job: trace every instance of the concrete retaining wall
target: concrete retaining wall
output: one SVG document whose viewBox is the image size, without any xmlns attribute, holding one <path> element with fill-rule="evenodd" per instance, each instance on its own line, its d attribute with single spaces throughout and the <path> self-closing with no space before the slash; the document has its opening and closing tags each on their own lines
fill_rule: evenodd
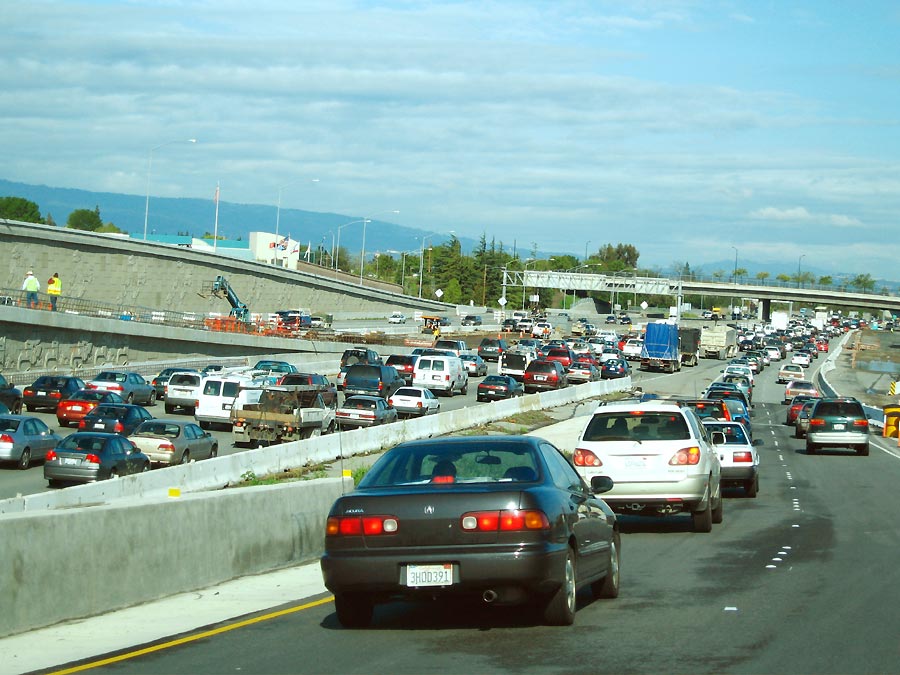
<svg viewBox="0 0 900 675">
<path fill-rule="evenodd" d="M 132 500 L 88 508 L 5 516 L 0 523 L 3 544 L 0 551 L 0 637 L 66 620 L 98 614 L 227 580 L 313 559 L 322 553 L 326 512 L 345 486 L 341 478 L 187 495 L 178 499 Z"/>
<path fill-rule="evenodd" d="M 556 406 L 630 388 L 630 377 L 476 406 L 363 431 L 350 431 L 110 480 L 0 502 L 0 608 L 0 637 L 65 620 L 96 614 L 318 557 L 323 549 L 325 516 L 345 484 L 339 478 L 223 490 L 216 489 L 238 481 L 247 470 L 259 475 L 301 465 L 380 450 L 398 442 L 447 433 L 501 419 L 518 412 Z M 178 486 L 182 496 L 169 499 L 168 490 Z"/>
</svg>

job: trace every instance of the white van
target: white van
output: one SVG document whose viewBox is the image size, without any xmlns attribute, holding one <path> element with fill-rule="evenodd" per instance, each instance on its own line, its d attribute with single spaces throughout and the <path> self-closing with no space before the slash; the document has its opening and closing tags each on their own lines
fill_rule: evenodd
<svg viewBox="0 0 900 675">
<path fill-rule="evenodd" d="M 254 383 L 253 379 L 247 376 L 237 375 L 213 375 L 203 378 L 199 390 L 195 412 L 195 417 L 202 428 L 207 429 L 212 423 L 231 427 L 231 410 L 237 396 L 242 387 L 249 386 Z"/>
<path fill-rule="evenodd" d="M 502 353 L 498 360 L 498 374 L 512 377 L 519 382 L 523 381 L 525 371 L 529 363 L 536 358 L 536 354 L 534 350 L 520 349 L 512 349 Z"/>
<path fill-rule="evenodd" d="M 457 391 L 465 395 L 467 391 L 468 381 L 468 373 L 460 358 L 453 356 L 440 356 L 422 355 L 417 359 L 413 373 L 412 386 L 418 386 L 427 388 L 435 392 L 444 392 L 450 397 Z"/>
</svg>

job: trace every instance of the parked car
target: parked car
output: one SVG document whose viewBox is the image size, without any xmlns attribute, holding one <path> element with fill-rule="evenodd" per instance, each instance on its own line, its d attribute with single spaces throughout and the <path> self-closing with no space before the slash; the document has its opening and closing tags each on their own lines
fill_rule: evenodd
<svg viewBox="0 0 900 675">
<path fill-rule="evenodd" d="M 796 396 L 801 394 L 819 397 L 819 392 L 816 386 L 811 382 L 804 380 L 793 380 L 788 382 L 785 388 L 785 392 L 783 398 L 783 403 L 788 403 Z"/>
<path fill-rule="evenodd" d="M 869 456 L 869 423 L 862 405 L 857 399 L 848 397 L 822 398 L 817 401 L 811 412 L 806 440 L 806 451 L 810 456 L 823 447 L 847 447 L 855 450 L 858 455 Z"/>
<path fill-rule="evenodd" d="M 85 383 L 82 379 L 72 376 L 40 376 L 29 386 L 23 388 L 23 399 L 26 410 L 30 412 L 41 409 L 55 410 L 60 401 L 67 398 L 76 392 L 85 388 Z"/>
<path fill-rule="evenodd" d="M 394 407 L 399 417 L 418 417 L 439 412 L 441 407 L 438 399 L 429 389 L 422 387 L 400 387 L 393 395 L 388 398 L 388 403 Z"/>
<path fill-rule="evenodd" d="M 166 386 L 169 380 L 174 373 L 178 372 L 199 373 L 196 369 L 184 368 L 171 367 L 163 369 L 156 377 L 151 380 L 151 384 L 154 388 L 156 393 L 155 395 L 157 400 L 161 400 L 165 399 L 166 393 Z"/>
<path fill-rule="evenodd" d="M 47 451 L 53 449 L 62 437 L 51 430 L 40 418 L 16 414 L 5 414 L 0 416 L 0 462 L 14 462 L 20 470 L 27 470 L 34 460 L 43 460 Z"/>
<path fill-rule="evenodd" d="M 501 338 L 485 338 L 482 339 L 477 351 L 479 356 L 486 361 L 498 361 L 501 355 L 510 348 L 506 340 Z"/>
<path fill-rule="evenodd" d="M 388 318 L 388 324 L 406 324 L 406 317 L 403 313 L 395 311 Z"/>
<path fill-rule="evenodd" d="M 482 323 L 482 318 L 480 315 L 468 314 L 470 315 L 465 315 L 461 321 L 461 326 L 481 326 L 483 322 Z"/>
<path fill-rule="evenodd" d="M 141 423 L 129 436 L 134 445 L 149 458 L 152 464 L 163 466 L 187 463 L 192 460 L 215 458 L 218 453 L 218 440 L 209 432 L 205 431 L 195 422 L 182 419 L 151 419 Z"/>
<path fill-rule="evenodd" d="M 97 406 L 83 417 L 78 426 L 80 430 L 120 434 L 126 436 L 132 432 L 145 420 L 152 419 L 152 415 L 143 407 L 135 404 L 102 404 Z"/>
<path fill-rule="evenodd" d="M 128 403 L 141 403 L 147 405 L 153 405 L 155 400 L 155 388 L 139 374 L 135 372 L 109 371 L 103 371 L 86 383 L 85 388 L 111 391 L 118 394 Z"/>
<path fill-rule="evenodd" d="M 295 385 L 315 387 L 320 393 L 325 404 L 331 408 L 336 408 L 338 403 L 338 394 L 336 385 L 330 381 L 329 377 L 316 373 L 293 373 L 282 376 L 278 382 L 278 385 L 290 386 Z"/>
<path fill-rule="evenodd" d="M 609 489 L 611 481 L 601 477 L 588 488 L 558 449 L 542 439 L 520 435 L 423 439 L 397 445 L 377 460 L 354 491 L 337 499 L 329 512 L 326 528 L 325 552 L 320 562 L 326 587 L 334 594 L 337 619 L 346 627 L 365 627 L 371 622 L 375 603 L 397 598 L 467 597 L 500 604 L 539 602 L 547 624 L 570 625 L 575 619 L 577 589 L 588 585 L 596 596 L 612 598 L 618 596 L 620 538 L 615 514 L 597 495 Z"/>
<path fill-rule="evenodd" d="M 60 402 L 55 410 L 58 423 L 61 427 L 67 427 L 73 424 L 78 424 L 82 418 L 98 405 L 105 403 L 125 403 L 124 399 L 118 394 L 112 391 L 92 389 L 83 389 L 76 392 L 70 397 Z"/>
<path fill-rule="evenodd" d="M 363 395 L 348 396 L 336 412 L 336 426 L 341 430 L 356 428 L 369 427 L 390 423 L 398 420 L 398 413 L 388 402 L 385 398 L 379 396 Z"/>
<path fill-rule="evenodd" d="M 166 397 L 164 407 L 166 414 L 172 414 L 177 408 L 182 408 L 192 415 L 195 411 L 200 392 L 203 375 L 201 373 L 180 371 L 172 374 L 166 386 Z"/>
<path fill-rule="evenodd" d="M 523 384 L 511 376 L 505 375 L 489 375 L 478 384 L 476 395 L 477 402 L 485 401 L 502 400 L 518 397 L 524 395 L 524 389 Z"/>
<path fill-rule="evenodd" d="M 601 374 L 602 379 L 612 379 L 630 376 L 630 366 L 628 362 L 625 358 L 614 358 L 603 360 L 600 366 Z"/>
<path fill-rule="evenodd" d="M 579 437 L 573 459 L 576 470 L 586 481 L 605 475 L 613 480 L 614 485 L 605 498 L 614 511 L 633 515 L 658 516 L 681 513 L 690 513 L 695 531 L 710 532 L 713 524 L 723 522 L 723 502 L 721 492 L 721 465 L 714 443 L 723 443 L 721 435 L 709 434 L 690 408 L 673 401 L 616 402 L 598 406 Z"/>
<path fill-rule="evenodd" d="M 151 465 L 149 458 L 143 453 L 125 436 L 117 434 L 86 432 L 76 432 L 62 439 L 54 449 L 49 450 L 45 456 L 43 471 L 44 477 L 52 488 L 64 483 L 78 483 L 93 482 L 148 471 Z"/>
<path fill-rule="evenodd" d="M 16 387 L 0 373 L 0 403 L 4 404 L 8 410 L 14 414 L 20 414 L 23 406 L 23 394 L 21 390 Z"/>
<path fill-rule="evenodd" d="M 559 361 L 533 360 L 527 365 L 523 378 L 523 384 L 526 393 L 533 393 L 539 391 L 562 389 L 569 385 L 567 374 L 565 369 Z"/>
<path fill-rule="evenodd" d="M 487 375 L 487 365 L 481 357 L 473 353 L 465 353 L 460 355 L 461 360 L 468 373 L 469 377 L 479 377 Z"/>
<path fill-rule="evenodd" d="M 723 422 L 707 419 L 702 422 L 710 434 L 717 432 L 722 434 L 724 442 L 716 445 L 721 465 L 721 482 L 723 486 L 738 486 L 743 488 L 747 497 L 753 498 L 757 497 L 759 486 L 759 474 L 760 458 L 750 434 L 740 422 Z"/>
</svg>

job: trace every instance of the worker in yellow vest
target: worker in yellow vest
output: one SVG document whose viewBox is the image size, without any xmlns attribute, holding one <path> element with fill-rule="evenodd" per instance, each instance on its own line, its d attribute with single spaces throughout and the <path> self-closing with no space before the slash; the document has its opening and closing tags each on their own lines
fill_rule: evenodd
<svg viewBox="0 0 900 675">
<path fill-rule="evenodd" d="M 61 292 L 61 280 L 58 273 L 55 273 L 48 281 L 47 286 L 47 292 L 50 296 L 51 308 L 52 312 L 57 310 L 57 300 Z"/>
</svg>

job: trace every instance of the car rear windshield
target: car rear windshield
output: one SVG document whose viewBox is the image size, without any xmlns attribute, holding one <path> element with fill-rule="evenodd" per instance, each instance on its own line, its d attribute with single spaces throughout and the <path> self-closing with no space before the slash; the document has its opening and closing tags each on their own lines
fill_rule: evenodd
<svg viewBox="0 0 900 675">
<path fill-rule="evenodd" d="M 414 364 L 416 357 L 409 355 L 392 355 L 387 358 L 386 365 L 394 366 L 401 365 L 407 365 Z"/>
<path fill-rule="evenodd" d="M 407 387 L 402 387 L 397 389 L 394 395 L 397 396 L 406 396 L 411 397 L 420 398 L 424 396 L 423 392 L 420 389 Z"/>
<path fill-rule="evenodd" d="M 128 412 L 128 408 L 120 406 L 104 405 L 100 405 L 88 414 L 93 417 L 114 417 L 121 420 Z"/>
<path fill-rule="evenodd" d="M 504 444 L 492 443 L 490 449 L 482 449 L 477 442 L 466 445 L 451 443 L 445 445 L 432 443 L 420 444 L 413 443 L 397 446 L 383 456 L 367 473 L 359 485 L 359 489 L 389 487 L 402 485 L 457 484 L 530 482 L 538 480 L 541 474 L 539 462 L 532 447 L 525 443 L 512 441 Z"/>
<path fill-rule="evenodd" d="M 172 385 L 189 386 L 197 386 L 200 382 L 200 378 L 199 374 L 177 373 L 172 375 L 168 383 Z"/>
<path fill-rule="evenodd" d="M 491 385 L 507 385 L 508 381 L 506 377 L 497 375 L 488 375 L 482 382 L 482 384 Z"/>
<path fill-rule="evenodd" d="M 18 429 L 19 424 L 19 420 L 7 418 L 0 418 L 0 431 L 14 431 Z"/>
<path fill-rule="evenodd" d="M 528 363 L 527 359 L 524 355 L 511 353 L 506 353 L 503 358 L 503 366 L 515 369 L 524 369 Z"/>
<path fill-rule="evenodd" d="M 852 401 L 819 401 L 815 408 L 815 417 L 825 416 L 844 417 L 866 417 L 860 403 Z"/>
<path fill-rule="evenodd" d="M 366 410 L 374 410 L 376 407 L 376 401 L 362 398 L 351 397 L 347 399 L 342 407 L 344 408 Z"/>
<path fill-rule="evenodd" d="M 557 371 L 552 363 L 537 361 L 532 361 L 528 366 L 527 371 L 534 373 L 534 372 L 541 373 L 554 373 Z"/>
<path fill-rule="evenodd" d="M 745 445 L 749 444 L 745 431 L 742 425 L 738 424 L 726 424 L 706 423 L 705 425 L 710 432 L 720 432 L 724 435 L 726 444 L 738 444 Z"/>
<path fill-rule="evenodd" d="M 355 349 L 351 350 L 345 350 L 341 358 L 341 366 L 363 363 L 368 363 L 368 352 L 364 350 L 358 350 Z"/>
<path fill-rule="evenodd" d="M 102 372 L 95 378 L 95 381 L 116 382 L 126 382 L 126 373 L 108 372 Z"/>
<path fill-rule="evenodd" d="M 446 367 L 446 360 L 437 358 L 419 358 L 416 368 L 420 370 L 428 370 L 443 371 Z"/>
<path fill-rule="evenodd" d="M 180 434 L 180 429 L 179 425 L 163 422 L 149 421 L 141 424 L 133 434 L 135 436 L 160 436 L 168 438 L 177 438 Z"/>
</svg>

